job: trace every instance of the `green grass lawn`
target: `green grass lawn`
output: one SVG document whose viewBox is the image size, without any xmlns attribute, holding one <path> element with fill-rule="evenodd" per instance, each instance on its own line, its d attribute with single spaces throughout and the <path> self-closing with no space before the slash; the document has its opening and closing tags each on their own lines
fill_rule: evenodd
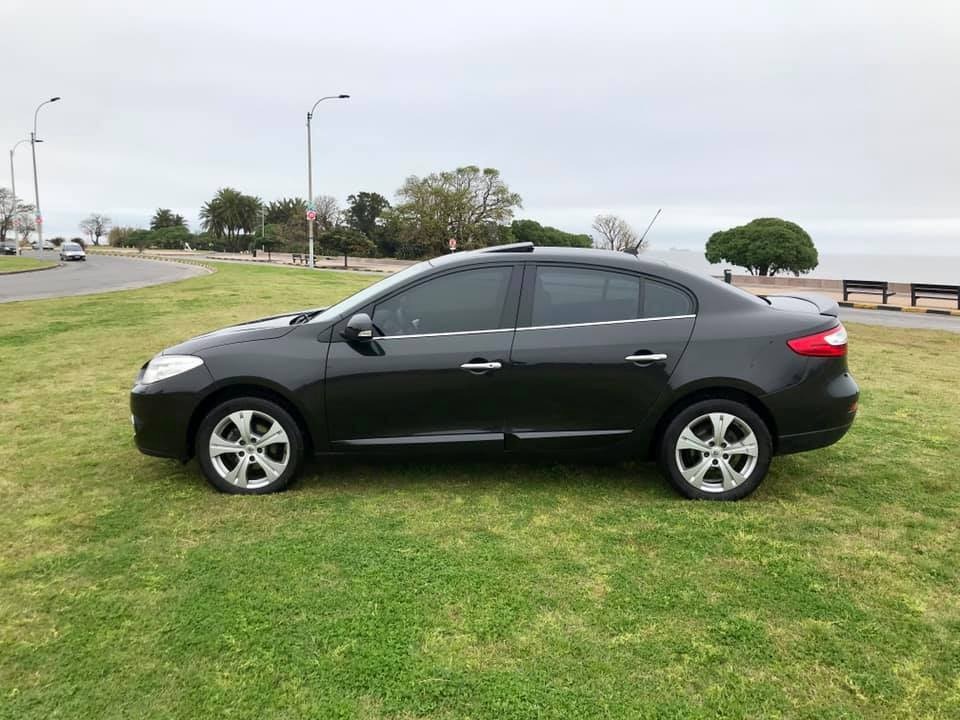
<svg viewBox="0 0 960 720">
<path fill-rule="evenodd" d="M 0 256 L 0 274 L 29 270 L 52 266 L 57 263 L 53 261 L 41 260 L 32 257 L 16 256 Z"/>
<path fill-rule="evenodd" d="M 132 445 L 127 395 L 138 366 L 165 345 L 234 321 L 326 303 L 370 281 L 368 276 L 220 264 L 216 274 L 130 292 L 3 305 L 0 325 L 0 718 L 471 718 L 960 717 L 960 335 L 852 326 L 850 364 L 863 389 L 860 418 L 846 440 L 824 451 L 775 459 L 770 476 L 755 496 L 734 505 L 681 500 L 649 465 L 503 461 L 319 462 L 284 495 L 230 497 L 212 492 L 195 466 L 141 456 Z"/>
</svg>

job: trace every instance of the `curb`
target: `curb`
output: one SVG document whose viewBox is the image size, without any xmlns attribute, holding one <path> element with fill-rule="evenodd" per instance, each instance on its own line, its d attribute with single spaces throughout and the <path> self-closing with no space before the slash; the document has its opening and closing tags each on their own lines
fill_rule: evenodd
<svg viewBox="0 0 960 720">
<path fill-rule="evenodd" d="M 63 266 L 63 262 L 55 262 L 54 264 L 44 267 L 15 270 L 0 272 L 0 277 L 17 274 L 45 271 L 59 268 Z"/>
<path fill-rule="evenodd" d="M 838 306 L 849 308 L 871 310 L 879 310 L 897 312 L 905 312 L 919 314 L 931 314 L 960 317 L 960 310 L 955 310 L 943 308 L 909 307 L 871 303 L 867 303 L 843 301 L 838 301 Z"/>
<path fill-rule="evenodd" d="M 142 259 L 167 262 L 172 262 L 196 266 L 205 270 L 208 274 L 212 274 L 216 272 L 216 268 L 210 266 L 209 264 L 199 260 L 144 254 L 139 254 L 135 255 L 127 253 L 97 251 L 92 255 L 118 257 L 130 259 Z"/>
</svg>

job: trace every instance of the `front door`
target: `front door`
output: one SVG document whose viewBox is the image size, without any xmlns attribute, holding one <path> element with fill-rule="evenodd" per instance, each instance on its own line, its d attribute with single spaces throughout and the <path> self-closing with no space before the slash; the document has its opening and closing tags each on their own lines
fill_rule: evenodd
<svg viewBox="0 0 960 720">
<path fill-rule="evenodd" d="M 342 340 L 336 327 L 328 355 L 326 375 L 327 419 L 332 447 L 353 450 L 395 449 L 401 447 L 503 449 L 505 380 L 516 317 L 521 271 L 508 263 L 460 270 L 433 277 L 378 300 L 368 308 L 376 329 L 373 342 L 355 343 Z"/>
<path fill-rule="evenodd" d="M 624 439 L 636 429 L 665 387 L 688 342 L 695 320 L 693 299 L 684 289 L 640 274 L 573 265 L 541 264 L 527 268 L 508 380 L 512 397 L 506 431 L 510 445 L 520 448 L 568 448 L 601 446 Z"/>
</svg>

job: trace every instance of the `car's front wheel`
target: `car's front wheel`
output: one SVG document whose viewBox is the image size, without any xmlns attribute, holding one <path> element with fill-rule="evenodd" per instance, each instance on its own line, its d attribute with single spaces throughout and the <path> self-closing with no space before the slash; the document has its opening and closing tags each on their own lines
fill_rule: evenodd
<svg viewBox="0 0 960 720">
<path fill-rule="evenodd" d="M 772 454 L 772 444 L 769 430 L 758 414 L 745 404 L 729 400 L 717 399 L 697 402 L 678 412 L 669 423 L 663 435 L 659 452 L 659 461 L 666 475 L 680 492 L 691 499 L 736 500 L 746 496 L 755 490 L 767 474 Z"/>
<path fill-rule="evenodd" d="M 284 489 L 300 469 L 303 458 L 303 438 L 299 428 L 288 412 L 275 403 L 261 398 L 247 397 L 226 401 L 210 411 L 200 424 L 195 441 L 198 460 L 207 479 L 215 487 L 224 492 L 238 494 L 264 494 Z"/>
</svg>

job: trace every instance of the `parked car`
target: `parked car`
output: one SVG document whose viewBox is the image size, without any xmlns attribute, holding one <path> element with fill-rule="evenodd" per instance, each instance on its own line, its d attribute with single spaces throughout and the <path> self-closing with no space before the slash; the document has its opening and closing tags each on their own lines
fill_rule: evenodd
<svg viewBox="0 0 960 720">
<path fill-rule="evenodd" d="M 0 255 L 8 255 L 6 256 L 14 255 L 14 256 L 18 254 L 18 250 L 16 242 L 10 241 L 3 241 L 0 245 Z"/>
<path fill-rule="evenodd" d="M 56 250 L 55 246 L 49 241 L 45 240 L 43 242 L 43 250 Z M 31 240 L 30 243 L 32 249 L 35 250 L 39 249 L 39 240 Z"/>
<path fill-rule="evenodd" d="M 75 242 L 63 242 L 60 248 L 60 257 L 61 261 L 72 261 L 77 260 L 82 261 L 86 261 L 86 255 L 83 246 Z"/>
<path fill-rule="evenodd" d="M 670 482 L 687 497 L 732 500 L 746 496 L 760 484 L 774 455 L 810 450 L 837 442 L 854 422 L 859 391 L 846 366 L 847 340 L 835 300 L 815 295 L 758 297 L 716 280 L 628 254 L 597 250 L 537 247 L 524 243 L 447 255 L 409 267 L 328 308 L 274 316 L 208 333 L 167 349 L 142 366 L 130 397 L 136 445 L 146 454 L 186 460 L 195 454 L 206 477 L 219 491 L 261 494 L 286 488 L 308 453 L 360 454 L 395 451 L 547 452 L 590 451 L 658 461 Z"/>
</svg>

